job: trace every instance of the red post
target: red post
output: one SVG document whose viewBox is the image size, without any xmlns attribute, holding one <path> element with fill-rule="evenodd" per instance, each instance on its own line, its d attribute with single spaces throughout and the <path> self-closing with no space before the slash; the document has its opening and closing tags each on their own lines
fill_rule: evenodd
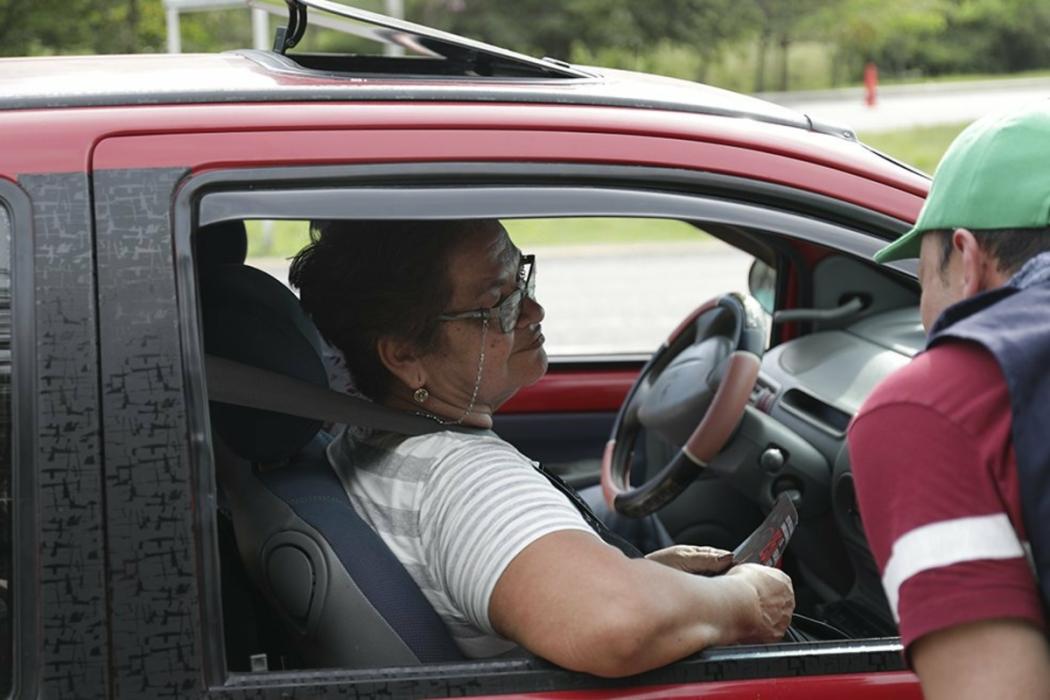
<svg viewBox="0 0 1050 700">
<path fill-rule="evenodd" d="M 869 107 L 875 107 L 877 100 L 878 74 L 878 70 L 876 66 L 873 62 L 868 62 L 865 67 L 864 72 L 865 104 Z"/>
</svg>

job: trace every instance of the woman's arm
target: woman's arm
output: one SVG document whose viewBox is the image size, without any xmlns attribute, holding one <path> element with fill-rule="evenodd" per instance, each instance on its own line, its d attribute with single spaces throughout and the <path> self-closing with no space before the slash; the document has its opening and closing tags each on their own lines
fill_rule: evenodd
<svg viewBox="0 0 1050 700">
<path fill-rule="evenodd" d="M 780 571 L 755 565 L 741 565 L 722 576 L 712 578 L 688 574 L 645 559 L 630 559 L 585 532 L 567 531 L 548 534 L 529 545 L 509 564 L 496 583 L 489 604 L 489 615 L 495 630 L 534 653 L 563 667 L 607 677 L 626 676 L 661 666 L 710 646 L 743 642 L 771 642 L 782 638 L 795 604 L 790 579 Z"/>
</svg>

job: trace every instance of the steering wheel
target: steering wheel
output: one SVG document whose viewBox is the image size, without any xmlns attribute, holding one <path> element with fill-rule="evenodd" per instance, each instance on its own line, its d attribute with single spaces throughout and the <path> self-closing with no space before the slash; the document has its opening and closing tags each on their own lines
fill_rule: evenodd
<svg viewBox="0 0 1050 700">
<path fill-rule="evenodd" d="M 762 310 L 754 299 L 734 292 L 710 300 L 692 312 L 660 347 L 641 371 L 619 412 L 603 455 L 601 475 L 602 493 L 609 507 L 629 517 L 642 517 L 656 511 L 680 495 L 726 445 L 740 421 L 757 379 L 766 338 Z M 636 488 L 630 485 L 630 459 L 641 427 L 680 447 L 678 454 L 655 475 Z"/>
</svg>

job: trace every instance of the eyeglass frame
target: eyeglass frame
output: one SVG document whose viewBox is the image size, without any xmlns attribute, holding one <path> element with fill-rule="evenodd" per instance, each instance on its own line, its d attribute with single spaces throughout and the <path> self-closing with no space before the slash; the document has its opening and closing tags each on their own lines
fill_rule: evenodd
<svg viewBox="0 0 1050 700">
<path fill-rule="evenodd" d="M 450 321 L 474 319 L 487 320 L 496 319 L 499 323 L 499 327 L 502 333 L 507 334 L 513 330 L 521 316 L 524 301 L 526 297 L 535 301 L 535 272 L 536 268 L 535 255 L 522 255 L 519 267 L 519 282 L 515 290 L 491 307 L 460 312 L 441 314 L 436 319 L 440 321 Z M 520 270 L 527 265 L 528 271 L 524 280 L 520 280 Z M 517 306 L 516 312 L 511 317 L 511 312 L 503 309 L 512 309 Z"/>
</svg>

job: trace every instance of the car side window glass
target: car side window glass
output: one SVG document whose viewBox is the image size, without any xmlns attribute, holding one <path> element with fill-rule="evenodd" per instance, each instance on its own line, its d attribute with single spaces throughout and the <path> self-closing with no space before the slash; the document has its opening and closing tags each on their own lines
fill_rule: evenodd
<svg viewBox="0 0 1050 700">
<path fill-rule="evenodd" d="M 746 292 L 748 270 L 754 258 L 687 222 L 668 219 L 626 218 L 565 218 L 503 221 L 511 237 L 522 251 L 537 254 L 537 298 L 547 311 L 543 325 L 549 354 L 566 356 L 624 354 L 648 354 L 657 348 L 689 313 L 709 299 L 731 291 Z"/>
<path fill-rule="evenodd" d="M 559 356 L 648 354 L 655 350 L 690 312 L 707 300 L 730 291 L 747 292 L 753 257 L 710 235 L 695 224 L 679 220 L 648 218 L 577 217 L 550 219 L 506 219 L 502 221 L 512 239 L 523 252 L 536 255 L 537 273 L 536 296 L 547 312 L 543 324 L 548 353 Z M 309 223 L 304 221 L 250 221 L 246 223 L 248 235 L 248 262 L 286 283 L 289 259 L 309 241 Z"/>
<path fill-rule="evenodd" d="M 653 352 L 701 304 L 727 292 L 746 292 L 753 257 L 720 240 L 696 223 L 668 218 L 571 216 L 556 218 L 508 218 L 500 220 L 521 254 L 535 256 L 531 273 L 537 301 L 546 308 L 542 329 L 550 355 L 637 361 Z M 239 673 L 297 669 L 316 664 L 311 634 L 336 648 L 345 634 L 317 614 L 310 572 L 320 570 L 323 553 L 266 529 L 272 522 L 257 515 L 283 498 L 294 498 L 300 507 L 295 517 L 314 518 L 313 506 L 330 502 L 303 495 L 300 482 L 285 478 L 278 466 L 253 471 L 252 464 L 279 465 L 295 458 L 297 472 L 310 475 L 310 488 L 335 488 L 323 498 L 342 493 L 343 486 L 322 481 L 333 474 L 323 459 L 323 444 L 332 434 L 325 433 L 305 446 L 280 436 L 290 434 L 285 423 L 260 431 L 239 422 L 244 414 L 214 401 L 208 408 L 218 504 L 216 523 L 226 665 L 229 672 Z M 245 218 L 205 224 L 193 236 L 204 351 L 213 356 L 241 362 L 239 349 L 275 346 L 246 332 L 239 324 L 243 320 L 268 318 L 245 310 L 259 298 L 289 298 L 261 272 L 288 286 L 290 262 L 310 241 L 310 221 Z M 349 380 L 341 353 L 322 344 L 320 351 L 329 386 L 345 390 Z M 607 434 L 602 435 L 585 456 L 568 459 L 579 474 L 596 467 Z M 380 664 L 401 662 L 379 641 L 368 655 Z M 351 220 L 350 235 L 371 235 L 369 220 Z M 266 487 L 243 499 L 249 477 Z M 254 593 L 266 589 L 280 603 L 271 603 Z M 256 529 L 250 542 L 245 539 L 245 523 Z M 346 632 L 344 648 L 351 648 L 353 633 Z M 371 629 L 362 617 L 357 630 Z"/>
<path fill-rule="evenodd" d="M 13 656 L 12 613 L 12 528 L 13 518 L 11 497 L 13 454 L 11 417 L 12 399 L 11 385 L 12 371 L 11 352 L 12 330 L 11 239 L 11 220 L 7 209 L 0 202 L 0 694 L 6 696 L 11 686 Z"/>
</svg>

